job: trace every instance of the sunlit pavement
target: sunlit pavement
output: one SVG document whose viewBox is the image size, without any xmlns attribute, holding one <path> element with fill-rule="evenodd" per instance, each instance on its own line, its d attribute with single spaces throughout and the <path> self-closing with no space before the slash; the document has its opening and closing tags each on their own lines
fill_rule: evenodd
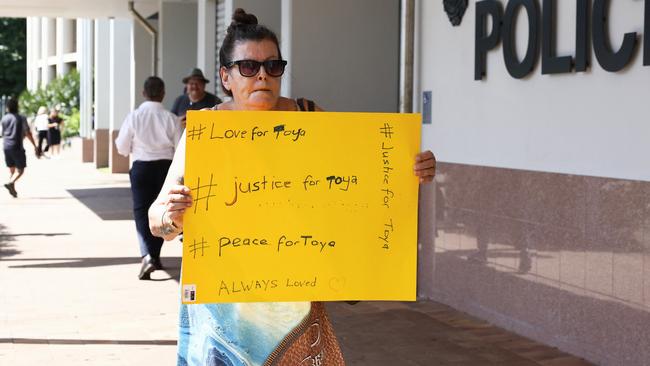
<svg viewBox="0 0 650 366">
<path fill-rule="evenodd" d="M 139 254 L 131 208 L 129 184 L 127 174 L 111 174 L 95 169 L 93 164 L 81 164 L 79 147 L 76 143 L 56 158 L 38 160 L 28 154 L 28 167 L 25 175 L 17 184 L 18 198 L 12 198 L 4 188 L 0 192 L 0 365 L 175 365 L 176 329 L 179 299 L 178 284 L 181 250 L 180 242 L 165 243 L 162 260 L 167 270 L 153 272 L 151 281 L 138 281 Z M 348 365 L 540 365 L 553 366 L 588 365 L 584 361 L 497 328 L 437 303 L 386 303 L 362 302 L 356 305 L 333 303 L 328 305 Z M 3 181 L 9 175 L 3 164 Z M 4 163 L 4 159 L 0 150 L 0 162 Z"/>
</svg>

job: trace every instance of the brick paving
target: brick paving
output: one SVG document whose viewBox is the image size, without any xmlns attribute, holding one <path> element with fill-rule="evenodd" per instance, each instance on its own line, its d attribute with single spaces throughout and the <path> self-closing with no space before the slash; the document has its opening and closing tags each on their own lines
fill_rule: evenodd
<svg viewBox="0 0 650 366">
<path fill-rule="evenodd" d="M 77 144 L 64 151 L 60 159 L 37 160 L 30 156 L 26 174 L 17 186 L 19 198 L 13 200 L 6 191 L 0 191 L 0 365 L 174 365 L 178 303 L 178 284 L 181 250 L 179 243 L 167 243 L 163 249 L 165 271 L 154 272 L 152 281 L 139 281 L 136 276 L 139 268 L 139 256 L 134 224 L 132 220 L 128 175 L 99 172 L 90 164 L 81 164 Z M 589 363 L 546 346 L 511 333 L 435 302 L 402 303 L 390 302 L 362 302 L 355 305 L 333 303 L 327 304 L 348 365 L 505 365 L 579 366 Z"/>
</svg>

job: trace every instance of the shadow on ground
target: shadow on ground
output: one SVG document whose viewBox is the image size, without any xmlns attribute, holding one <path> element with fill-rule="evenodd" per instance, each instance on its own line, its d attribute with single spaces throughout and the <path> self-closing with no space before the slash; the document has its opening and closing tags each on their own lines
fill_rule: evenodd
<svg viewBox="0 0 650 366">
<path fill-rule="evenodd" d="M 133 220 L 131 192 L 130 187 L 110 187 L 108 188 L 76 189 L 67 190 L 71 195 L 78 200 L 103 220 Z"/>
<path fill-rule="evenodd" d="M 26 236 L 42 236 L 46 237 L 63 236 L 67 236 L 72 234 L 70 233 L 22 233 L 18 234 L 0 234 L 0 240 L 3 238 L 10 238 Z"/>
<path fill-rule="evenodd" d="M 4 343 L 21 344 L 39 344 L 62 345 L 176 345 L 178 341 L 174 340 L 108 340 L 86 339 L 74 339 L 32 338 L 0 338 L 0 344 Z"/>
<path fill-rule="evenodd" d="M 137 264 L 141 262 L 141 259 L 137 257 L 95 257 L 93 258 L 31 258 L 9 259 L 4 259 L 4 261 L 21 262 L 40 262 L 27 264 L 10 265 L 9 268 L 19 269 L 38 268 L 85 268 Z M 168 277 L 161 278 L 154 276 L 152 280 L 157 281 L 174 280 L 178 283 L 180 278 L 181 257 L 166 257 L 161 259 L 165 270 L 162 271 L 167 273 Z"/>
<path fill-rule="evenodd" d="M 0 260 L 5 259 L 3 258 L 14 256 L 19 254 L 23 252 L 16 249 L 12 243 L 15 239 L 13 238 L 17 235 L 8 234 L 7 230 L 5 225 L 0 224 Z"/>
</svg>

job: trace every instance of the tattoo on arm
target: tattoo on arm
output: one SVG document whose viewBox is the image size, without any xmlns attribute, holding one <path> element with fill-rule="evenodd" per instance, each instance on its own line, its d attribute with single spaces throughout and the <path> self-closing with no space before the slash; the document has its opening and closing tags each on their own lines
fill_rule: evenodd
<svg viewBox="0 0 650 366">
<path fill-rule="evenodd" d="M 160 227 L 156 225 L 152 227 L 152 235 L 158 237 L 163 237 L 163 235 Z"/>
<path fill-rule="evenodd" d="M 150 224 L 150 228 L 152 235 L 159 237 L 163 237 L 160 223 L 161 219 L 157 219 L 159 213 L 163 206 L 158 201 L 158 205 L 155 204 L 151 206 L 150 211 L 149 220 Z"/>
<path fill-rule="evenodd" d="M 177 184 L 182 185 L 184 184 L 184 175 L 180 175 L 178 176 L 177 176 L 175 180 Z"/>
</svg>

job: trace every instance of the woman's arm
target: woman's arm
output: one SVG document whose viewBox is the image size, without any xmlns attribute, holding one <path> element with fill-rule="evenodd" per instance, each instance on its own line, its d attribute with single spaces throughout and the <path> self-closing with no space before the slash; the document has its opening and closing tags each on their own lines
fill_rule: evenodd
<svg viewBox="0 0 650 366">
<path fill-rule="evenodd" d="M 183 231 L 183 215 L 186 209 L 192 206 L 191 190 L 184 185 L 185 153 L 185 131 L 181 137 L 171 165 L 162 188 L 157 198 L 148 210 L 150 229 L 153 235 L 163 238 L 168 241 L 171 240 Z"/>
</svg>

